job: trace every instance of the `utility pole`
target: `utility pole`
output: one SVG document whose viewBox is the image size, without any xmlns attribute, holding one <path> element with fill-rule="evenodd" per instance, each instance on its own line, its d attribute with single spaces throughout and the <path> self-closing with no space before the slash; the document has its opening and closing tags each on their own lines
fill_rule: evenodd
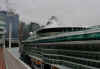
<svg viewBox="0 0 100 69">
<path fill-rule="evenodd" d="M 11 40 L 12 35 L 11 37 L 12 33 L 12 25 L 13 24 L 9 23 L 9 48 L 11 48 L 11 44 L 12 38 Z"/>
</svg>

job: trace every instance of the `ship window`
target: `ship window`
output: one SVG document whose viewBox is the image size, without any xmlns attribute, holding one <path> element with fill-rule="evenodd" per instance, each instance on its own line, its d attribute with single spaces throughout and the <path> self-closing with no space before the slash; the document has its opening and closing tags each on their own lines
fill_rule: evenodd
<svg viewBox="0 0 100 69">
<path fill-rule="evenodd" d="M 42 33 L 37 35 L 40 37 L 42 37 L 55 35 L 60 34 L 65 32 L 50 32 L 48 33 Z"/>
<path fill-rule="evenodd" d="M 3 31 L 3 29 L 0 29 L 0 31 Z"/>
</svg>

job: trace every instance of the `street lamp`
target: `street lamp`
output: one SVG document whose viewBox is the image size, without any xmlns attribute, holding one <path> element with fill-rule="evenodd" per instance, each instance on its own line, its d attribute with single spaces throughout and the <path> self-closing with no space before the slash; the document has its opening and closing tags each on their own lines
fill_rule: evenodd
<svg viewBox="0 0 100 69">
<path fill-rule="evenodd" d="M 9 23 L 9 48 L 11 48 L 11 39 L 12 35 L 11 37 L 12 33 L 12 25 L 13 24 Z"/>
</svg>

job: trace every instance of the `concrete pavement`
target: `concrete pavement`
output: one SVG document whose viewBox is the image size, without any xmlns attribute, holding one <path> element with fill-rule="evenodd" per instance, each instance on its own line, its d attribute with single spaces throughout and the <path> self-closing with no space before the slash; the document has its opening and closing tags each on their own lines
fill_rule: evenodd
<svg viewBox="0 0 100 69">
<path fill-rule="evenodd" d="M 5 61 L 6 65 L 6 69 L 32 69 L 29 67 L 20 60 L 21 59 L 15 58 L 17 57 L 13 55 L 9 50 L 5 49 L 4 52 Z"/>
</svg>

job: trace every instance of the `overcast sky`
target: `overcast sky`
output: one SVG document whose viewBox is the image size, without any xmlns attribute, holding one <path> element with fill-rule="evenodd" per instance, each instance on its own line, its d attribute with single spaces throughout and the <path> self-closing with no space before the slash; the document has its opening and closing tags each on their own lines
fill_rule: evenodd
<svg viewBox="0 0 100 69">
<path fill-rule="evenodd" d="M 20 15 L 20 19 L 27 22 L 27 23 L 31 21 L 40 23 L 41 24 L 45 24 L 48 19 L 49 18 L 51 18 L 49 17 L 53 15 L 57 17 L 58 17 L 59 21 L 59 25 L 66 26 L 84 26 L 99 25 L 100 23 L 100 0 L 9 0 L 11 4 L 10 7 L 15 8 L 17 13 Z M 5 1 L 4 0 L 0 0 L 0 5 L 4 6 L 3 7 L 3 9 L 5 5 L 4 3 Z"/>
</svg>

